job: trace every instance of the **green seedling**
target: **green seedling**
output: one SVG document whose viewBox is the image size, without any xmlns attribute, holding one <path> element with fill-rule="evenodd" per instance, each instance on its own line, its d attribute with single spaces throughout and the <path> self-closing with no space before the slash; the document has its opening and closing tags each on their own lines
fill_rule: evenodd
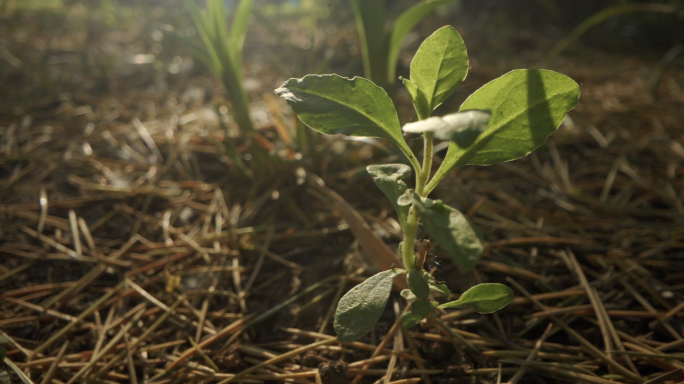
<svg viewBox="0 0 684 384">
<path fill-rule="evenodd" d="M 390 29 L 386 29 L 387 11 L 384 0 L 351 0 L 354 13 L 361 41 L 364 69 L 365 76 L 390 93 L 395 80 L 396 67 L 402 45 L 406 37 L 419 22 L 439 6 L 454 1 L 452 0 L 427 0 L 419 2 L 401 14 L 395 21 Z"/>
<path fill-rule="evenodd" d="M 202 12 L 193 0 L 185 0 L 186 7 L 189 11 L 202 44 L 188 38 L 181 39 L 191 51 L 194 56 L 203 62 L 222 81 L 231 104 L 231 112 L 234 119 L 242 131 L 253 132 L 254 128 L 249 109 L 249 100 L 243 85 L 242 58 L 242 51 L 248 24 L 253 5 L 253 0 L 241 0 L 237 6 L 233 16 L 229 31 L 226 19 L 227 15 L 223 0 L 206 0 L 206 12 Z"/>
<path fill-rule="evenodd" d="M 484 247 L 482 233 L 464 214 L 440 201 L 429 198 L 429 194 L 452 169 L 466 165 L 489 165 L 516 159 L 528 154 L 543 144 L 560 125 L 568 112 L 574 108 L 579 98 L 579 85 L 567 76 L 548 70 L 515 70 L 481 87 L 464 102 L 458 112 L 440 117 L 430 117 L 434 110 L 449 97 L 465 78 L 468 70 L 468 56 L 461 36 L 449 25 L 438 30 L 423 42 L 412 60 L 410 79 L 402 79 L 410 94 L 419 120 L 403 126 L 403 133 L 422 133 L 424 142 L 422 165 L 404 140 L 397 113 L 387 93 L 369 80 L 358 77 L 350 79 L 334 75 L 309 75 L 299 79 L 290 79 L 274 92 L 287 100 L 304 124 L 323 133 L 384 138 L 396 144 L 406 156 L 410 165 L 398 164 L 373 165 L 367 168 L 375 183 L 391 201 L 397 212 L 405 236 L 400 248 L 404 269 L 396 268 L 376 274 L 355 287 L 342 297 L 337 309 L 334 327 L 340 341 L 347 342 L 360 338 L 372 329 L 386 306 L 394 278 L 405 273 L 409 289 L 403 291 L 401 295 L 411 303 L 411 308 L 403 317 L 404 326 L 412 326 L 429 316 L 436 308 L 469 307 L 480 313 L 491 313 L 504 307 L 513 297 L 512 289 L 502 284 L 480 284 L 470 289 L 454 301 L 450 301 L 450 290 L 423 269 L 428 241 L 419 241 L 421 248 L 416 254 L 417 234 L 420 221 L 433 242 L 448 254 L 461 271 L 468 271 L 476 266 Z M 439 169 L 431 176 L 434 138 L 449 141 L 449 149 Z M 448 302 L 440 305 L 431 298 L 434 292 L 443 294 Z M 404 181 L 415 172 L 416 178 L 413 190 Z"/>
</svg>

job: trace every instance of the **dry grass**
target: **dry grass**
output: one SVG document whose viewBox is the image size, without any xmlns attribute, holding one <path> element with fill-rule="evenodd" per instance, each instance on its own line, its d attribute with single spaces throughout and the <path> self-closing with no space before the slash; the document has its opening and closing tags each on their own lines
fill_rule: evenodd
<svg viewBox="0 0 684 384">
<path fill-rule="evenodd" d="M 293 118 L 283 104 L 263 96 L 261 134 L 250 142 L 236 136 L 234 150 L 215 145 L 224 140 L 222 124 L 232 129 L 232 122 L 214 106 L 224 105 L 223 99 L 186 96 L 210 87 L 201 80 L 152 94 L 143 89 L 95 98 L 83 92 L 24 107 L 24 113 L 0 116 L 0 333 L 8 353 L 0 380 L 40 383 L 167 383 L 256 382 L 341 383 L 353 381 L 394 383 L 439 382 L 501 382 L 672 383 L 684 381 L 682 373 L 664 374 L 684 368 L 684 284 L 684 206 L 684 114 L 684 71 L 667 71 L 653 97 L 647 93 L 648 68 L 653 64 L 594 55 L 596 62 L 571 62 L 558 69 L 582 83 L 581 104 L 545 147 L 525 159 L 490 167 L 469 167 L 456 171 L 434 195 L 464 210 L 484 230 L 488 248 L 476 272 L 462 275 L 437 252 L 431 263 L 435 276 L 458 293 L 481 281 L 504 282 L 515 288 L 517 299 L 502 311 L 485 317 L 466 310 L 444 312 L 421 328 L 402 329 L 397 320 L 404 304 L 393 298 L 377 329 L 361 341 L 341 344 L 333 337 L 331 317 L 338 297 L 370 271 L 387 267 L 400 236 L 390 208 L 362 171 L 370 161 L 385 161 L 382 145 L 320 141 L 331 150 L 300 160 L 292 146 Z M 500 70 L 483 66 L 473 71 L 472 79 L 492 79 Z M 250 178 L 240 163 L 255 171 Z M 269 152 L 270 162 L 258 155 Z"/>
</svg>

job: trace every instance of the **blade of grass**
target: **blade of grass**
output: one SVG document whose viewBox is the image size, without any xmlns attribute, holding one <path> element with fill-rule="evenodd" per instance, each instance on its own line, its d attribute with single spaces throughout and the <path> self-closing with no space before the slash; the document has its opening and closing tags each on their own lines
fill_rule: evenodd
<svg viewBox="0 0 684 384">
<path fill-rule="evenodd" d="M 535 67 L 540 68 L 545 66 L 575 41 L 590 29 L 598 25 L 615 16 L 623 14 L 639 12 L 650 12 L 675 13 L 681 16 L 684 12 L 680 11 L 677 7 L 663 4 L 623 4 L 606 8 L 592 15 L 584 21 L 553 47 Z"/>
</svg>

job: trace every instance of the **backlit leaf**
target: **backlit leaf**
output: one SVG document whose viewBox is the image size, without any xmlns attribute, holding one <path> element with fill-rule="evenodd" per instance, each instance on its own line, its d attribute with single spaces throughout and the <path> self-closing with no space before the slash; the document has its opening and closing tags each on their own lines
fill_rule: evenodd
<svg viewBox="0 0 684 384">
<path fill-rule="evenodd" d="M 429 108 L 430 113 L 450 96 L 467 75 L 469 62 L 465 45 L 461 37 L 452 26 L 445 26 L 436 31 L 422 43 L 411 62 L 410 71 L 410 78 L 425 95 Z"/>
<path fill-rule="evenodd" d="M 290 79 L 274 92 L 284 98 L 303 122 L 310 127 L 325 134 L 342 134 L 352 136 L 378 137 L 393 141 L 408 157 L 412 164 L 418 164 L 417 160 L 403 138 L 400 124 L 394 105 L 385 91 L 368 80 L 360 77 L 346 78 L 334 75 L 308 75 L 300 79 Z"/>
<path fill-rule="evenodd" d="M 396 20 L 392 28 L 389 39 L 388 66 L 388 80 L 391 85 L 395 79 L 396 67 L 402 46 L 406 36 L 411 32 L 417 23 L 427 16 L 433 10 L 439 6 L 455 0 L 426 0 L 416 4 L 401 14 Z"/>
<path fill-rule="evenodd" d="M 451 302 L 440 305 L 439 308 L 453 308 L 457 307 L 472 308 L 481 313 L 491 313 L 499 310 L 506 306 L 513 298 L 514 294 L 511 288 L 503 284 L 491 283 L 486 284 L 479 284 L 462 294 L 459 299 Z"/>
<path fill-rule="evenodd" d="M 491 118 L 485 131 L 481 133 L 473 144 L 466 148 L 460 148 L 455 142 L 451 144 L 442 164 L 428 186 L 426 191 L 431 191 L 451 169 L 468 164 L 479 165 L 488 165 L 513 160 L 528 154 L 543 144 L 560 125 L 569 111 L 574 108 L 578 101 L 580 93 L 578 84 L 567 76 L 548 70 L 529 69 L 512 71 L 488 83 L 471 95 L 461 106 L 460 111 L 473 110 L 491 110 Z"/>
<path fill-rule="evenodd" d="M 419 89 L 417 85 L 410 80 L 405 78 L 400 78 L 405 86 L 410 96 L 415 109 L 418 115 L 419 119 L 423 120 L 429 117 L 431 112 L 429 108 L 428 102 L 423 92 Z"/>
</svg>

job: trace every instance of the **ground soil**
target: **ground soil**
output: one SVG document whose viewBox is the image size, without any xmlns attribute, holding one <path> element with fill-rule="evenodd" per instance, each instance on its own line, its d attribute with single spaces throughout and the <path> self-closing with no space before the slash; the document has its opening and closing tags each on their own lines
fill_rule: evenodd
<svg viewBox="0 0 684 384">
<path fill-rule="evenodd" d="M 250 140 L 240 133 L 231 118 L 223 89 L 211 74 L 178 47 L 166 45 L 140 17 L 132 16 L 126 27 L 67 29 L 51 38 L 40 22 L 64 23 L 58 15 L 27 13 L 0 28 L 4 46 L 0 106 L 0 336 L 10 365 L 0 366 L 0 381 L 19 382 L 18 370 L 37 383 L 49 376 L 57 383 L 99 377 L 100 382 L 218 382 L 280 355 L 284 358 L 249 374 L 251 380 L 337 383 L 409 380 L 402 382 L 485 383 L 507 380 L 526 368 L 520 383 L 580 382 L 585 383 L 645 382 L 680 368 L 684 322 L 684 205 L 684 62 L 676 60 L 655 76 L 662 52 L 607 53 L 578 44 L 548 65 L 581 84 L 581 101 L 545 146 L 521 160 L 488 167 L 466 167 L 453 171 L 433 196 L 463 211 L 481 228 L 488 246 L 476 271 L 461 273 L 438 248 L 430 256 L 427 267 L 456 294 L 482 281 L 509 284 L 517 294 L 514 302 L 498 313 L 483 316 L 467 310 L 447 311 L 411 330 L 393 326 L 406 305 L 395 293 L 376 328 L 357 343 L 333 343 L 289 356 L 285 354 L 333 336 L 331 313 L 340 294 L 380 269 L 357 239 L 364 230 L 394 250 L 402 238 L 392 208 L 365 173 L 366 164 L 401 161 L 398 153 L 381 140 L 351 141 L 338 137 L 322 137 L 300 125 L 287 105 L 271 93 L 289 76 L 302 76 L 307 67 L 279 66 L 269 55 L 297 55 L 307 31 L 285 24 L 280 33 L 290 33 L 292 45 L 284 46 L 268 25 L 256 22 L 247 42 L 245 74 L 258 135 Z M 553 39 L 534 30 L 504 34 L 507 51 L 492 50 L 502 43 L 477 34 L 481 26 L 465 21 L 457 25 L 470 49 L 471 68 L 467 81 L 438 112 L 454 110 L 476 88 L 511 69 L 532 67 L 552 45 Z M 339 25 L 320 34 L 336 53 L 326 70 L 361 71 L 353 26 Z M 404 122 L 414 118 L 407 95 L 399 89 L 395 99 Z M 407 58 L 435 25 L 425 23 L 406 46 Z M 151 64 L 132 64 L 128 59 L 161 49 Z M 257 173 L 248 178 L 237 165 L 238 159 Z M 359 214 L 366 226 L 349 221 L 350 212 Z M 222 149 L 227 139 L 235 143 L 235 152 Z M 407 74 L 406 58 L 401 59 L 399 74 Z M 682 382 L 682 375 L 658 382 Z"/>
</svg>

